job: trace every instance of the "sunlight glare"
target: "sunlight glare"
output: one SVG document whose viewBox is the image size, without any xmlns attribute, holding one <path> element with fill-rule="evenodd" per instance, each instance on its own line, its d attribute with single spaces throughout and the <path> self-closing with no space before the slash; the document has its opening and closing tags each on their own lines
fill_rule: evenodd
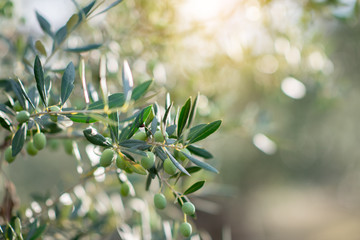
<svg viewBox="0 0 360 240">
<path fill-rule="evenodd" d="M 304 97 L 306 93 L 306 88 L 304 84 L 298 80 L 292 77 L 288 77 L 284 79 L 281 84 L 281 88 L 284 93 L 291 98 L 296 99 L 300 99 Z"/>
<path fill-rule="evenodd" d="M 277 149 L 275 142 L 270 139 L 265 135 L 261 133 L 257 133 L 259 134 L 254 135 L 253 139 L 253 143 L 257 148 L 263 152 L 268 155 L 272 155 L 272 154 L 276 153 Z"/>
</svg>

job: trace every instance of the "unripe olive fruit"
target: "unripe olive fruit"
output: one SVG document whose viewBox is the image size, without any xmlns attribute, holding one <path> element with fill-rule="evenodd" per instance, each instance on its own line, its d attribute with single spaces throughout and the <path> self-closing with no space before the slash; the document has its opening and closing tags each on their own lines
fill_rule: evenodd
<svg viewBox="0 0 360 240">
<path fill-rule="evenodd" d="M 191 224 L 190 224 L 186 222 L 185 222 L 181 224 L 180 227 L 180 232 L 184 237 L 188 237 L 190 236 L 192 232 L 192 228 Z"/>
<path fill-rule="evenodd" d="M 182 206 L 182 212 L 185 214 L 189 215 L 193 215 L 195 212 L 195 206 L 190 202 L 185 202 Z"/>
<path fill-rule="evenodd" d="M 38 150 L 42 150 L 46 145 L 46 137 L 44 133 L 39 132 L 34 135 L 33 140 L 34 145 Z"/>
<path fill-rule="evenodd" d="M 186 149 L 179 150 L 181 151 L 175 150 L 174 153 L 174 157 L 179 160 L 183 161 L 187 159 L 187 157 L 182 153 L 185 153 L 189 155 L 191 155 L 190 151 L 189 150 L 185 148 Z"/>
<path fill-rule="evenodd" d="M 141 164 L 145 169 L 149 169 L 154 165 L 155 161 L 155 155 L 151 152 L 146 152 L 147 156 L 145 158 L 145 156 L 141 158 Z"/>
<path fill-rule="evenodd" d="M 127 165 L 126 166 L 126 161 L 123 156 L 119 155 L 117 155 L 116 162 L 116 166 L 121 169 L 125 170 L 125 169 Z"/>
<path fill-rule="evenodd" d="M 34 156 L 38 153 L 38 150 L 34 145 L 33 141 L 29 141 L 26 146 L 26 150 L 29 155 Z"/>
<path fill-rule="evenodd" d="M 162 209 L 166 208 L 167 202 L 166 198 L 165 197 L 162 193 L 159 193 L 154 195 L 154 204 L 157 209 Z"/>
<path fill-rule="evenodd" d="M 24 110 L 23 110 L 19 112 L 18 112 L 16 116 L 16 120 L 21 123 L 28 121 L 30 117 L 30 113 Z"/>
<path fill-rule="evenodd" d="M 164 171 L 170 175 L 172 175 L 176 173 L 177 169 L 176 167 L 168 157 L 167 159 L 165 159 L 163 166 L 164 167 Z"/>
<path fill-rule="evenodd" d="M 15 101 L 13 107 L 14 110 L 18 112 L 19 111 L 23 110 L 23 108 L 20 103 L 19 101 Z"/>
<path fill-rule="evenodd" d="M 49 145 L 52 150 L 57 150 L 59 146 L 59 140 L 55 139 L 51 139 L 49 142 Z"/>
<path fill-rule="evenodd" d="M 12 156 L 12 146 L 9 146 L 5 151 L 5 160 L 9 163 L 13 162 L 15 159 L 16 158 Z"/>
<path fill-rule="evenodd" d="M 120 192 L 122 196 L 128 196 L 130 191 L 130 187 L 129 186 L 126 182 L 122 182 L 124 183 L 121 183 L 120 188 Z"/>
<path fill-rule="evenodd" d="M 111 149 L 105 149 L 102 154 L 100 160 L 100 164 L 102 167 L 106 167 L 110 166 L 114 158 L 114 151 Z"/>
<path fill-rule="evenodd" d="M 57 106 L 52 106 L 49 108 L 50 112 L 58 112 L 62 110 Z M 57 122 L 58 118 L 58 116 L 56 115 L 50 115 L 50 119 L 54 122 Z"/>
<path fill-rule="evenodd" d="M 70 139 L 68 139 L 64 141 L 64 149 L 67 154 L 72 155 L 73 153 L 73 141 Z"/>
<path fill-rule="evenodd" d="M 164 142 L 165 140 L 164 136 L 162 135 L 161 131 L 156 131 L 154 135 L 154 138 L 156 142 Z M 168 135 L 165 131 L 165 136 L 167 139 Z"/>
<path fill-rule="evenodd" d="M 144 141 L 146 141 L 147 137 L 147 134 L 145 132 L 139 131 L 133 135 L 132 139 Z"/>
</svg>

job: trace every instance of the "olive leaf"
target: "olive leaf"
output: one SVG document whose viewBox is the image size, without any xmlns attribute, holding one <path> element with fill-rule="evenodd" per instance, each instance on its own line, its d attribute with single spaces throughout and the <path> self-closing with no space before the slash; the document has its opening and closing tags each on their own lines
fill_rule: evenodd
<svg viewBox="0 0 360 240">
<path fill-rule="evenodd" d="M 187 189 L 184 193 L 184 195 L 187 195 L 193 193 L 202 188 L 205 183 L 205 181 L 199 181 L 195 183 Z"/>
<path fill-rule="evenodd" d="M 61 85 L 61 101 L 62 105 L 65 104 L 65 103 L 69 97 L 74 87 L 75 73 L 75 68 L 72 62 L 70 62 L 66 68 L 63 75 Z"/>
<path fill-rule="evenodd" d="M 117 0 L 115 1 L 103 10 L 95 15 L 93 16 L 96 16 L 106 12 L 110 9 L 114 7 L 123 1 L 124 0 Z"/>
<path fill-rule="evenodd" d="M 20 104 L 23 108 L 23 109 L 27 109 L 27 105 L 24 94 L 23 93 L 21 87 L 18 82 L 12 79 L 8 80 L 10 83 L 11 88 L 12 90 L 15 94 Z"/>
<path fill-rule="evenodd" d="M 47 107 L 47 97 L 45 87 L 45 83 L 44 74 L 41 62 L 38 56 L 35 57 L 34 68 L 34 73 L 36 81 L 36 85 L 40 96 L 42 100 L 44 105 Z"/>
<path fill-rule="evenodd" d="M 29 103 L 32 107 L 34 109 L 36 108 L 34 104 L 27 94 L 25 89 L 20 79 L 18 79 L 18 84 L 21 91 L 24 97 Z"/>
<path fill-rule="evenodd" d="M 181 153 L 183 154 L 192 162 L 196 165 L 204 169 L 215 173 L 219 173 L 217 169 L 206 163 L 197 159 L 190 155 L 184 152 Z"/>
<path fill-rule="evenodd" d="M 101 44 L 90 44 L 85 46 L 74 48 L 69 48 L 63 49 L 68 52 L 80 53 L 89 51 L 100 48 L 103 45 Z"/>
<path fill-rule="evenodd" d="M 207 159 L 213 158 L 212 154 L 203 148 L 198 147 L 193 145 L 188 145 L 187 148 L 190 152 L 196 155 L 204 158 Z"/>
<path fill-rule="evenodd" d="M 204 139 L 216 131 L 220 126 L 222 121 L 220 120 L 218 120 L 208 124 L 204 124 L 199 127 L 191 134 L 189 132 L 188 140 L 189 138 L 189 144 L 191 144 Z"/>
<path fill-rule="evenodd" d="M 177 133 L 178 137 L 180 137 L 183 130 L 188 120 L 190 110 L 191 106 L 191 98 L 189 98 L 184 105 L 181 110 L 180 113 L 178 120 L 178 123 L 177 128 L 178 126 Z"/>
<path fill-rule="evenodd" d="M 26 123 L 23 123 L 15 134 L 13 139 L 12 142 L 12 156 L 14 157 L 20 152 L 24 145 L 26 139 L 27 125 Z"/>
<path fill-rule="evenodd" d="M 133 89 L 131 98 L 135 101 L 141 98 L 146 92 L 149 88 L 153 81 L 154 80 L 149 80 L 145 82 L 144 82 Z"/>
<path fill-rule="evenodd" d="M 54 36 L 53 32 L 51 30 L 51 26 L 49 22 L 38 12 L 36 10 L 36 16 L 40 26 L 43 31 L 47 34 L 52 37 Z"/>
<path fill-rule="evenodd" d="M 83 129 L 83 133 L 86 139 L 91 143 L 95 145 L 103 146 L 106 147 L 110 147 L 112 146 L 110 142 L 102 135 L 99 133 L 98 133 L 96 129 L 92 127 L 89 127 L 84 130 Z"/>
<path fill-rule="evenodd" d="M 171 161 L 180 171 L 189 176 L 190 176 L 190 175 L 184 167 L 176 160 L 168 150 L 168 149 L 164 147 L 161 149 L 163 149 Z"/>
</svg>

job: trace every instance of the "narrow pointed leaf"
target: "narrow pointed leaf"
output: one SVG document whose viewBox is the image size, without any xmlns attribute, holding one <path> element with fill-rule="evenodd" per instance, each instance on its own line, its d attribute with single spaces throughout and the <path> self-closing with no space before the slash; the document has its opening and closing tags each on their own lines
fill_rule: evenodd
<svg viewBox="0 0 360 240">
<path fill-rule="evenodd" d="M 109 118 L 116 124 L 109 124 L 110 133 L 114 142 L 118 142 L 120 129 L 119 128 L 120 123 L 119 122 L 119 111 L 112 113 L 109 116 Z"/>
<path fill-rule="evenodd" d="M 124 0 L 117 0 L 115 1 L 103 10 L 95 15 L 96 16 L 106 12 L 110 9 L 114 7 L 123 1 Z"/>
<path fill-rule="evenodd" d="M 173 104 L 172 102 L 168 108 L 167 108 L 163 118 L 163 122 L 165 126 L 167 126 L 168 118 L 169 118 L 171 109 L 173 105 Z"/>
<path fill-rule="evenodd" d="M 34 64 L 34 73 L 36 81 L 36 85 L 40 96 L 42 100 L 44 105 L 47 107 L 47 100 L 45 90 L 45 83 L 44 74 L 41 62 L 38 56 L 36 56 Z"/>
<path fill-rule="evenodd" d="M 67 22 L 66 25 L 67 32 L 71 32 L 75 26 L 79 23 L 79 15 L 77 14 L 73 14 Z"/>
<path fill-rule="evenodd" d="M 191 106 L 191 98 L 189 98 L 182 108 L 179 116 L 178 123 L 178 128 L 177 132 L 179 138 L 180 137 L 183 130 L 188 120 L 188 118 Z"/>
<path fill-rule="evenodd" d="M 206 150 L 202 148 L 197 147 L 193 145 L 189 145 L 188 147 L 187 145 L 187 149 L 192 153 L 196 155 L 204 158 L 207 159 L 213 158 L 213 155 L 209 152 Z"/>
<path fill-rule="evenodd" d="M 36 107 L 37 105 L 38 107 L 39 101 L 39 94 L 35 86 L 33 86 L 29 89 L 28 94 L 28 95 L 30 99 Z"/>
<path fill-rule="evenodd" d="M 190 167 L 185 168 L 188 172 L 190 174 L 196 173 L 197 172 L 203 169 L 197 166 L 192 166 Z M 179 176 L 177 172 L 176 175 L 175 173 L 172 177 L 171 175 L 171 178 L 177 178 Z M 180 175 L 181 177 L 186 176 L 187 176 L 186 174 L 182 173 Z"/>
<path fill-rule="evenodd" d="M 202 188 L 205 183 L 205 181 L 199 181 L 195 183 L 187 189 L 184 193 L 184 195 L 187 195 L 193 193 Z"/>
<path fill-rule="evenodd" d="M 9 131 L 11 130 L 12 122 L 8 115 L 5 112 L 1 111 L 0 112 L 0 124 L 1 126 Z"/>
<path fill-rule="evenodd" d="M 35 105 L 34 104 L 31 100 L 26 92 L 26 91 L 20 79 L 18 79 L 18 83 L 22 93 L 25 98 L 33 108 L 34 109 L 35 109 Z"/>
<path fill-rule="evenodd" d="M 146 92 L 150 86 L 152 84 L 153 80 L 149 80 L 145 82 L 144 82 L 133 89 L 132 96 L 132 100 L 136 101 L 137 100 L 141 98 Z"/>
<path fill-rule="evenodd" d="M 99 133 L 98 133 L 96 129 L 92 127 L 89 127 L 84 130 L 83 129 L 83 133 L 86 139 L 93 144 L 96 145 L 107 147 L 108 147 L 112 146 L 110 142 L 102 135 Z"/>
<path fill-rule="evenodd" d="M 81 12 L 80 13 L 85 15 L 86 16 L 87 16 L 91 9 L 92 9 L 96 2 L 96 0 L 93 1 L 83 8 Z"/>
<path fill-rule="evenodd" d="M 154 118 L 153 119 L 150 126 L 150 130 L 153 135 L 154 135 L 157 129 L 158 121 L 156 117 Z"/>
<path fill-rule="evenodd" d="M 183 152 L 182 152 L 188 159 L 196 165 L 204 169 L 215 173 L 219 173 L 217 169 L 206 163 L 197 159 L 190 155 Z"/>
<path fill-rule="evenodd" d="M 196 113 L 197 105 L 198 105 L 199 95 L 200 97 L 199 92 L 195 99 L 192 105 L 190 113 L 188 120 L 187 128 L 190 128 L 195 117 Z"/>
<path fill-rule="evenodd" d="M 100 48 L 103 45 L 101 44 L 90 44 L 85 46 L 74 48 L 68 48 L 64 50 L 68 52 L 80 53 L 89 51 Z"/>
<path fill-rule="evenodd" d="M 68 33 L 66 25 L 57 30 L 57 32 L 55 34 L 54 41 L 55 39 L 53 49 L 57 46 L 59 46 L 65 39 Z"/>
<path fill-rule="evenodd" d="M 207 124 L 197 131 L 195 135 L 190 138 L 190 134 L 189 137 L 189 144 L 191 144 L 204 139 L 213 133 L 219 128 L 221 124 L 221 120 L 218 120 L 211 123 Z"/>
<path fill-rule="evenodd" d="M 163 147 L 163 149 L 166 153 L 171 161 L 180 171 L 189 176 L 190 176 L 190 175 L 184 167 L 177 161 L 167 149 L 168 148 Z"/>
<path fill-rule="evenodd" d="M 52 37 L 53 37 L 54 34 L 53 33 L 51 30 L 51 26 L 49 22 L 38 12 L 36 10 L 36 16 L 40 26 L 45 33 Z"/>
<path fill-rule="evenodd" d="M 152 106 L 149 106 L 145 108 L 140 112 L 131 126 L 129 133 L 129 136 L 128 134 L 127 138 L 131 138 L 135 132 L 139 129 L 140 126 L 144 124 L 150 114 L 150 113 L 152 110 Z"/>
<path fill-rule="evenodd" d="M 75 68 L 72 62 L 70 62 L 66 68 L 63 75 L 62 79 L 61 88 L 61 99 L 62 105 L 65 104 L 65 103 L 69 97 L 74 87 L 75 73 Z"/>
<path fill-rule="evenodd" d="M 24 95 L 21 89 L 21 87 L 17 81 L 10 79 L 12 80 L 9 80 L 12 90 L 15 94 L 20 104 L 23 108 L 23 109 L 27 109 L 28 106 Z"/>
<path fill-rule="evenodd" d="M 14 157 L 20 152 L 24 145 L 26 137 L 27 128 L 27 124 L 25 123 L 24 122 L 15 134 L 14 137 L 12 141 L 12 156 Z"/>
<path fill-rule="evenodd" d="M 37 40 L 35 43 L 35 47 L 38 52 L 42 55 L 46 57 L 47 55 L 47 54 L 46 50 L 44 46 L 40 40 Z"/>
<path fill-rule="evenodd" d="M 6 105 L 2 103 L 0 103 L 0 111 L 1 111 L 8 114 L 15 116 L 15 114 L 13 110 Z"/>
</svg>

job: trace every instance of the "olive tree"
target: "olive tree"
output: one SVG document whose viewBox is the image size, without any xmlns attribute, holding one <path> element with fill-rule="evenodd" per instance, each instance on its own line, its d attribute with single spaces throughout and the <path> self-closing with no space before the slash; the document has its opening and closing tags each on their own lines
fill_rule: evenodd
<svg viewBox="0 0 360 240">
<path fill-rule="evenodd" d="M 108 77 L 106 52 L 112 49 L 104 50 L 106 43 L 91 43 L 74 48 L 66 47 L 67 40 L 92 18 L 105 12 L 118 5 L 121 1 L 115 1 L 106 7 L 94 0 L 85 6 L 81 6 L 74 1 L 78 9 L 68 20 L 64 26 L 54 31 L 46 18 L 37 12 L 36 16 L 39 24 L 45 35 L 42 39 L 28 39 L 26 46 L 12 53 L 14 58 L 21 58 L 24 71 L 23 76 L 4 77 L 0 82 L 1 91 L 3 95 L 0 105 L 0 121 L 3 136 L 1 166 L 11 165 L 15 161 L 21 162 L 24 155 L 34 156 L 47 147 L 51 147 L 59 141 L 63 141 L 65 153 L 79 162 L 78 172 L 81 180 L 58 195 L 45 194 L 37 197 L 30 208 L 23 206 L 16 209 L 16 199 L 12 194 L 16 187 L 11 183 L 11 179 L 1 172 L 7 183 L 1 214 L 2 219 L 0 233 L 2 239 L 36 239 L 51 236 L 61 239 L 78 239 L 84 236 L 102 238 L 116 230 L 122 239 L 156 239 L 181 235 L 187 238 L 195 234 L 192 228 L 192 218 L 196 217 L 196 207 L 189 196 L 204 186 L 205 181 L 192 176 L 203 170 L 218 174 L 218 170 L 204 160 L 212 158 L 212 154 L 197 144 L 219 129 L 221 120 L 199 124 L 194 121 L 199 95 L 188 98 L 182 106 L 176 107 L 171 99 L 170 94 L 166 94 L 164 105 L 154 101 L 156 95 L 162 94 L 153 80 L 141 81 L 134 79 L 131 70 L 131 64 L 125 59 L 117 59 L 122 62 L 121 72 L 110 77 L 119 82 L 109 81 Z M 99 67 L 95 70 L 86 67 L 89 60 L 87 56 L 93 51 L 101 53 L 97 59 Z M 99 187 L 94 178 L 107 176 L 106 184 Z M 160 227 L 149 220 L 160 216 L 165 218 Z M 135 185 L 142 184 L 149 193 L 137 192 Z M 184 217 L 173 213 L 174 208 Z M 85 150 L 87 154 L 87 158 L 80 153 Z M 145 212 L 149 212 L 156 217 L 148 216 Z M 58 69 L 59 64 L 67 67 Z M 150 193 L 151 199 L 147 198 Z"/>
</svg>

